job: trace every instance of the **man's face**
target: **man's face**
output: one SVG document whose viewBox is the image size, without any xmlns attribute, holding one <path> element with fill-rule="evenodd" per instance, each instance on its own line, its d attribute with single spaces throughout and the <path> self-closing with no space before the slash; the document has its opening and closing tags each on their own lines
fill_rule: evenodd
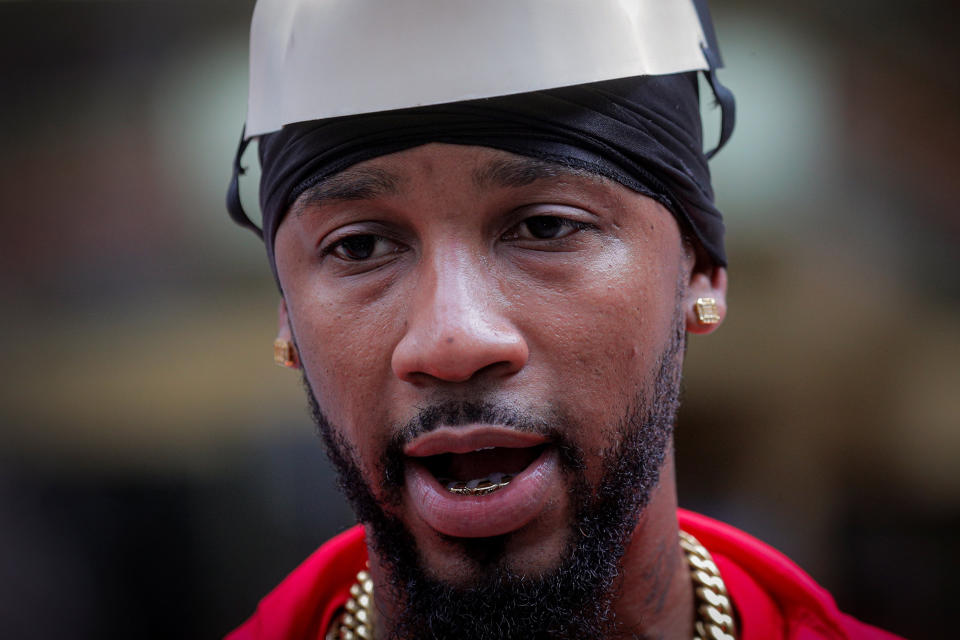
<svg viewBox="0 0 960 640">
<path fill-rule="evenodd" d="M 683 322 L 680 307 L 693 264 L 673 218 L 661 205 L 608 180 L 487 148 L 433 144 L 370 160 L 346 170 L 301 197 L 281 225 L 276 238 L 276 259 L 288 316 L 307 381 L 340 446 L 380 508 L 410 532 L 425 573 L 451 585 L 467 585 L 495 565 L 525 575 L 540 575 L 557 567 L 575 537 L 576 513 L 600 484 L 611 455 L 620 450 L 639 399 L 656 397 L 666 369 L 680 361 L 677 333 Z M 488 493 L 463 491 L 479 479 L 502 485 L 503 475 L 513 476 L 509 483 Z"/>
</svg>

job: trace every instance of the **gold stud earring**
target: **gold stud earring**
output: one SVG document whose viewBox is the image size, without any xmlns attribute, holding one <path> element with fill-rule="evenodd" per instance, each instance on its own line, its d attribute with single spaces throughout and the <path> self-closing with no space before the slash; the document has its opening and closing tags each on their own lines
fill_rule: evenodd
<svg viewBox="0 0 960 640">
<path fill-rule="evenodd" d="M 696 300 L 695 305 L 695 310 L 699 324 L 706 325 L 718 324 L 720 321 L 720 317 L 715 298 L 705 298 L 701 297 Z"/>
<path fill-rule="evenodd" d="M 296 368 L 296 352 L 293 342 L 279 338 L 274 341 L 274 362 L 279 366 L 287 368 Z"/>
</svg>

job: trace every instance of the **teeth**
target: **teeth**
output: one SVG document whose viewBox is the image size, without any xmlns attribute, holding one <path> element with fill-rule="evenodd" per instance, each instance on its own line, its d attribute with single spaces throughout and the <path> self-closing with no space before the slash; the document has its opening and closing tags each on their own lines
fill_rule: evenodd
<svg viewBox="0 0 960 640">
<path fill-rule="evenodd" d="M 486 478 L 480 479 L 474 479 L 467 482 L 444 479 L 439 480 L 451 494 L 464 495 L 477 496 L 490 494 L 508 485 L 513 478 L 511 475 L 497 472 Z"/>
</svg>

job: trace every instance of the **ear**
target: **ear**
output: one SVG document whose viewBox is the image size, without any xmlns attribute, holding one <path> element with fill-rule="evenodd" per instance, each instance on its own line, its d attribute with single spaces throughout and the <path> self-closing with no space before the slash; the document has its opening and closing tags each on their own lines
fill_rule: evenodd
<svg viewBox="0 0 960 640">
<path fill-rule="evenodd" d="M 727 285 L 727 272 L 725 268 L 711 264 L 705 264 L 698 261 L 690 275 L 689 283 L 683 303 L 684 307 L 687 332 L 695 334 L 706 334 L 710 333 L 720 326 L 726 315 L 727 309 L 726 299 Z"/>
<path fill-rule="evenodd" d="M 286 349 L 285 354 L 283 358 L 284 362 L 280 362 L 281 358 L 277 358 L 277 363 L 290 368 L 299 369 L 300 365 L 299 355 L 297 349 L 293 336 L 285 301 L 282 297 L 278 309 L 278 329 L 275 344 L 275 354 L 277 349 Z"/>
</svg>

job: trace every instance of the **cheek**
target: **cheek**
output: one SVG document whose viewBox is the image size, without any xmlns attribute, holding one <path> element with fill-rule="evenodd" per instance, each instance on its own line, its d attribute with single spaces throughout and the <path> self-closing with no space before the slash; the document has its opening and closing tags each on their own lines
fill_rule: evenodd
<svg viewBox="0 0 960 640">
<path fill-rule="evenodd" d="M 403 324 L 386 304 L 365 306 L 361 309 L 346 308 L 325 296 L 322 288 L 311 288 L 308 295 L 299 296 L 292 292 L 287 294 L 291 320 L 303 367 L 321 409 L 333 425 L 341 431 L 363 460 L 378 460 L 385 445 L 382 441 L 385 426 L 392 421 L 383 399 L 383 380 L 390 375 L 390 354 Z"/>
<path fill-rule="evenodd" d="M 317 385 L 316 392 L 329 402 L 342 400 L 346 396 L 358 396 L 371 386 L 372 381 L 382 377 L 389 369 L 389 355 L 392 343 L 391 335 L 397 322 L 388 312 L 375 309 L 364 309 L 365 320 L 359 323 L 353 315 L 333 306 L 318 305 L 319 309 L 308 311 L 299 323 L 305 330 L 296 336 L 307 352 L 304 359 L 306 367 Z"/>
<path fill-rule="evenodd" d="M 662 260 L 645 260 L 626 248 L 608 259 L 582 271 L 562 287 L 527 296 L 524 304 L 528 339 L 531 343 L 531 364 L 539 378 L 548 378 L 554 396 L 587 423 L 609 424 L 628 409 L 642 390 L 648 389 L 658 369 L 660 356 L 671 340 L 674 329 L 677 271 L 664 265 Z"/>
<path fill-rule="evenodd" d="M 291 324 L 305 372 L 322 410 L 333 423 L 339 426 L 353 424 L 357 406 L 376 407 L 377 402 L 371 402 L 372 380 L 390 368 L 389 348 L 398 324 L 396 313 L 389 304 L 351 298 L 349 290 L 335 288 L 326 283 L 311 254 L 311 246 L 302 238 L 311 236 L 298 226 L 299 220 L 286 220 L 279 229 L 276 245 L 277 265 Z"/>
</svg>

